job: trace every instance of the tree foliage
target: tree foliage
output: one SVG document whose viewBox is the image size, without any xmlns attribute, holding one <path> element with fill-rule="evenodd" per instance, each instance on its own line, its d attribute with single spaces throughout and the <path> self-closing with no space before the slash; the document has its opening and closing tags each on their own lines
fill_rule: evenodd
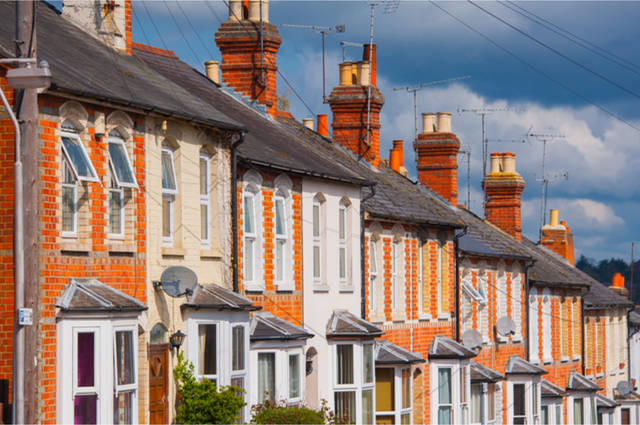
<svg viewBox="0 0 640 425">
<path fill-rule="evenodd" d="M 575 266 L 593 278 L 606 285 L 610 285 L 612 281 L 613 275 L 617 272 L 622 274 L 625 278 L 625 285 L 629 288 L 631 280 L 629 263 L 617 258 L 605 259 L 598 261 L 581 255 Z M 634 275 L 633 279 L 634 283 L 634 299 L 636 303 L 640 302 L 640 272 L 640 261 L 634 261 Z"/>
</svg>

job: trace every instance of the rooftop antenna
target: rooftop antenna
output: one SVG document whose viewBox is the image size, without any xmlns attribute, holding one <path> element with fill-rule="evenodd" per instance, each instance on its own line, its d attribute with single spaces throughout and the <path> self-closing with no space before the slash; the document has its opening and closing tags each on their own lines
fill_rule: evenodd
<svg viewBox="0 0 640 425">
<path fill-rule="evenodd" d="M 461 145 L 462 150 L 459 150 L 458 154 L 466 156 L 465 160 L 467 164 L 467 170 L 466 174 L 467 184 L 467 202 L 466 206 L 469 211 L 471 210 L 470 191 L 470 164 L 472 149 L 470 143 Z"/>
<path fill-rule="evenodd" d="M 282 26 L 287 27 L 305 29 L 309 29 L 321 34 L 322 42 L 322 62 L 323 84 L 323 103 L 327 104 L 326 89 L 326 77 L 325 54 L 325 38 L 326 34 L 331 32 L 335 30 L 338 33 L 345 33 L 346 27 L 344 24 L 340 25 L 336 25 L 332 27 L 326 26 L 311 25 L 293 24 L 282 24 Z"/>
<path fill-rule="evenodd" d="M 468 75 L 464 76 L 441 80 L 434 81 L 408 86 L 397 87 L 393 88 L 393 91 L 397 91 L 404 90 L 413 94 L 414 120 L 414 139 L 417 137 L 418 131 L 417 99 L 417 92 L 421 90 L 430 86 L 452 82 L 472 78 Z"/>
<path fill-rule="evenodd" d="M 363 43 L 359 43 L 346 41 L 341 41 L 340 44 L 342 47 L 342 53 L 343 53 L 342 57 L 342 61 L 345 62 L 346 60 L 346 47 L 358 47 L 363 48 L 364 44 Z"/>
<path fill-rule="evenodd" d="M 543 144 L 542 159 L 542 172 L 540 178 L 536 180 L 541 182 L 541 188 L 542 192 L 541 197 L 541 204 L 540 233 L 542 228 L 546 223 L 546 215 L 548 196 L 548 189 L 549 183 L 563 178 L 567 181 L 568 177 L 568 172 L 564 172 L 549 174 L 546 171 L 546 149 L 547 143 L 556 140 L 565 138 L 564 134 L 550 134 L 534 133 L 528 132 L 527 137 L 535 138 L 535 139 Z"/>
</svg>

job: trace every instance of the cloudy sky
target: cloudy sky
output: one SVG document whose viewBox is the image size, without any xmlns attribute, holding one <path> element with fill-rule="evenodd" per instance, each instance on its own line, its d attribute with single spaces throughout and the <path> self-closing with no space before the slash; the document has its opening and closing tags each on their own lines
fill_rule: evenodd
<svg viewBox="0 0 640 425">
<path fill-rule="evenodd" d="M 575 235 L 576 251 L 596 259 L 619 257 L 629 260 L 631 241 L 640 241 L 640 58 L 640 2 L 468 2 L 400 1 L 394 13 L 384 14 L 384 4 L 375 8 L 374 42 L 378 45 L 378 85 L 387 99 L 382 112 L 382 156 L 387 157 L 393 139 L 405 139 L 405 164 L 415 178 L 415 164 L 411 142 L 414 136 L 412 95 L 392 88 L 469 75 L 473 78 L 454 83 L 429 87 L 418 92 L 418 112 L 452 111 L 452 126 L 466 149 L 471 149 L 471 210 L 481 214 L 481 188 L 482 166 L 480 117 L 472 113 L 456 112 L 460 109 L 486 108 L 510 110 L 485 116 L 489 151 L 514 151 L 517 155 L 517 168 L 528 184 L 523 196 L 523 226 L 525 234 L 536 241 L 540 222 L 542 141 L 525 136 L 530 128 L 532 133 L 564 135 L 547 143 L 547 173 L 555 175 L 569 174 L 566 180 L 558 176 L 549 186 L 549 208 L 558 208 Z M 343 52 L 340 41 L 368 43 L 371 7 L 365 1 L 271 1 L 270 20 L 278 26 L 284 40 L 277 58 L 280 69 L 293 88 L 280 79 L 277 90 L 291 101 L 291 111 L 299 120 L 312 114 L 296 96 L 300 96 L 314 114 L 331 112 L 322 102 L 321 37 L 311 30 L 283 27 L 282 23 L 325 26 L 346 25 L 346 33 L 327 35 L 326 53 L 327 91 L 336 85 Z M 204 60 L 221 59 L 213 38 L 221 20 L 226 19 L 227 11 L 221 0 L 207 1 L 134 1 L 133 40 L 173 50 L 184 60 L 202 71 Z M 467 177 L 465 157 L 459 156 L 459 202 L 467 202 Z M 347 47 L 346 60 L 361 59 L 360 48 Z M 522 140 L 526 143 L 498 142 L 491 139 Z"/>
</svg>

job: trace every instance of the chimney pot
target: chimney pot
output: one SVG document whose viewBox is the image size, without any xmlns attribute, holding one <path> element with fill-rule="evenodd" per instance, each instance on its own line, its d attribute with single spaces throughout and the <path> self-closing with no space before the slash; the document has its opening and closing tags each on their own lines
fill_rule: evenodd
<svg viewBox="0 0 640 425">
<path fill-rule="evenodd" d="M 434 113 L 423 113 L 422 116 L 423 129 L 422 133 L 432 133 L 436 131 L 435 126 L 436 118 L 435 120 L 436 116 Z"/>
<path fill-rule="evenodd" d="M 551 209 L 550 212 L 550 226 L 556 227 L 557 225 L 558 227 L 558 210 L 556 209 Z"/>
<path fill-rule="evenodd" d="M 242 6 L 242 1 L 240 0 L 230 0 L 229 3 L 229 21 L 231 21 L 238 22 L 236 21 L 242 20 L 243 15 Z"/>
<path fill-rule="evenodd" d="M 390 158 L 389 163 L 391 168 L 398 173 L 402 173 L 404 167 L 403 148 L 403 140 L 399 139 L 393 141 L 393 147 L 390 151 Z"/>
<path fill-rule="evenodd" d="M 352 72 L 351 79 L 351 84 L 354 85 L 358 84 L 358 62 L 352 62 L 351 65 L 351 74 Z"/>
<path fill-rule="evenodd" d="M 441 112 L 437 113 L 437 131 L 441 133 L 450 133 L 451 131 L 451 113 L 444 112 Z"/>
<path fill-rule="evenodd" d="M 502 156 L 500 153 L 491 153 L 490 166 L 490 173 L 497 173 L 501 172 Z"/>
<path fill-rule="evenodd" d="M 515 154 L 507 152 L 504 152 L 502 158 L 502 164 L 503 172 L 513 174 L 511 173 L 516 173 L 515 160 Z"/>
<path fill-rule="evenodd" d="M 370 82 L 369 80 L 370 78 L 370 64 L 367 62 L 359 62 L 357 68 L 357 70 L 358 84 L 362 86 L 368 86 Z"/>
<path fill-rule="evenodd" d="M 327 114 L 318 114 L 317 117 L 317 132 L 321 135 L 325 137 L 328 137 L 328 127 Z"/>
<path fill-rule="evenodd" d="M 219 62 L 217 61 L 206 61 L 205 64 L 206 72 L 207 76 L 209 79 L 217 84 L 220 84 L 219 71 Z"/>
<path fill-rule="evenodd" d="M 314 119 L 312 118 L 303 118 L 303 125 L 307 128 L 311 130 L 314 130 Z"/>
<path fill-rule="evenodd" d="M 255 22 L 259 22 L 262 14 L 262 22 L 269 22 L 269 0 L 249 0 L 249 20 Z"/>
<path fill-rule="evenodd" d="M 339 65 L 340 79 L 340 85 L 343 86 L 351 85 L 352 83 L 352 63 L 350 62 L 344 62 Z"/>
</svg>

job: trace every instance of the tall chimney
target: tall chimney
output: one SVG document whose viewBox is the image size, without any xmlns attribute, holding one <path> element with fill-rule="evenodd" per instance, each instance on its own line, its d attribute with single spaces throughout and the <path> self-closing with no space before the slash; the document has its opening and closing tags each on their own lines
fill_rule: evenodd
<svg viewBox="0 0 640 425">
<path fill-rule="evenodd" d="M 357 63 L 347 62 L 340 64 L 340 84 L 334 88 L 328 99 L 333 115 L 332 127 L 334 140 L 344 146 L 358 156 L 365 159 L 375 167 L 379 167 L 380 159 L 380 148 L 379 144 L 380 122 L 379 118 L 381 109 L 384 104 L 384 98 L 379 90 L 374 84 L 375 65 L 367 61 L 355 62 Z M 375 44 L 370 51 L 374 52 L 373 58 L 375 58 Z M 369 86 L 369 75 L 373 84 Z M 367 125 L 369 129 L 369 134 L 367 138 Z M 367 100 L 370 92 L 370 102 Z"/>
<path fill-rule="evenodd" d="M 422 113 L 423 128 L 422 133 L 418 134 L 414 146 L 416 157 L 418 178 L 419 182 L 453 205 L 457 205 L 457 154 L 460 148 L 460 142 L 456 135 L 451 132 L 451 113 L 440 112 L 436 114 L 432 113 Z"/>
<path fill-rule="evenodd" d="M 281 43 L 281 37 L 276 27 L 269 22 L 269 2 L 265 0 L 252 0 L 248 2 L 248 9 L 245 15 L 243 2 L 239 0 L 231 0 L 229 4 L 229 18 L 220 27 L 215 35 L 215 41 L 222 54 L 222 61 L 221 68 L 223 82 L 259 104 L 265 105 L 269 114 L 276 118 L 276 74 L 277 70 L 276 55 Z M 262 28 L 262 40 L 260 36 Z"/>
<path fill-rule="evenodd" d="M 573 236 L 569 228 L 564 221 L 558 222 L 558 209 L 551 209 L 549 224 L 544 225 L 541 230 L 541 235 L 540 244 L 551 250 L 567 260 L 571 265 L 575 265 Z"/>
<path fill-rule="evenodd" d="M 628 299 L 629 292 L 625 286 L 625 278 L 621 273 L 617 272 L 612 276 L 612 284 L 609 288 L 618 294 Z"/>
<path fill-rule="evenodd" d="M 525 182 L 519 173 L 516 171 L 515 162 L 516 155 L 512 153 L 507 152 L 503 153 L 491 153 L 491 167 L 489 172 L 485 177 L 483 181 L 486 199 L 485 208 L 485 215 L 487 220 L 513 236 L 519 241 L 521 241 L 521 196 L 525 186 Z"/>
<path fill-rule="evenodd" d="M 62 15 L 111 47 L 121 52 L 132 55 L 132 23 L 131 19 L 132 9 L 132 5 L 131 0 L 99 0 L 90 2 L 86 0 L 63 0 L 62 5 Z"/>
</svg>

